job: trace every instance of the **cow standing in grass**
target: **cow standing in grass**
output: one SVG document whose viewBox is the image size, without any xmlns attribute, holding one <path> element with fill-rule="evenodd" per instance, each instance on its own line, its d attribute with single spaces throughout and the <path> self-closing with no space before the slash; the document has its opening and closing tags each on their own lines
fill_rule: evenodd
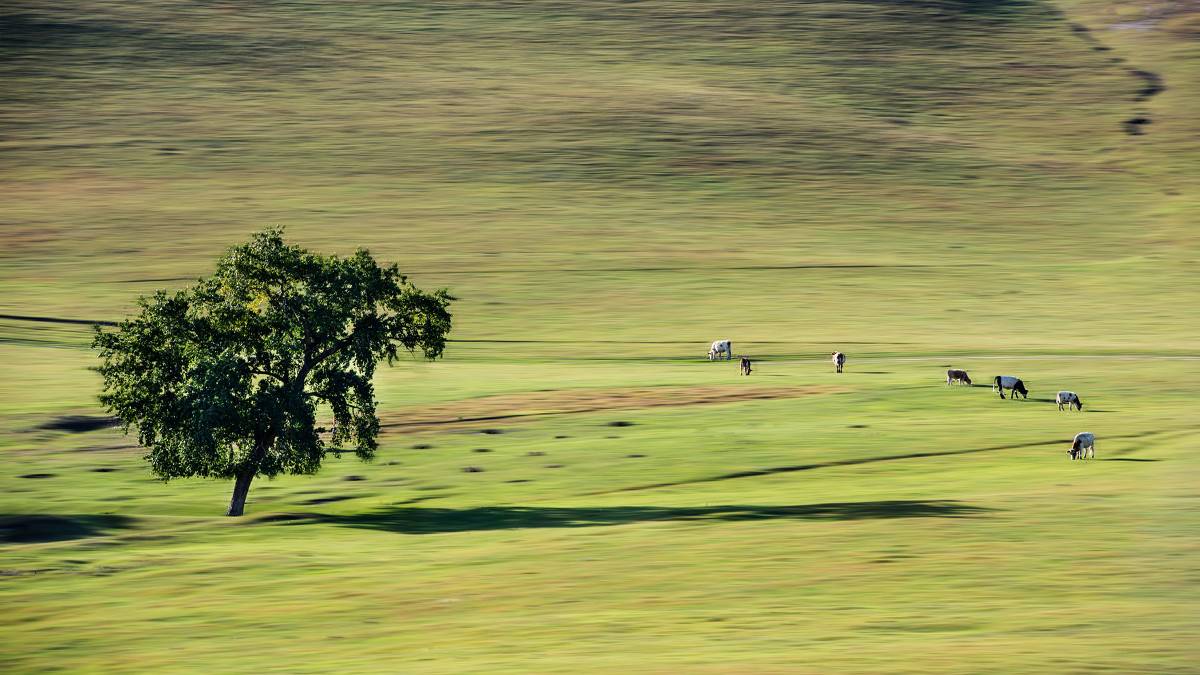
<svg viewBox="0 0 1200 675">
<path fill-rule="evenodd" d="M 716 340 L 711 345 L 708 354 L 708 360 L 714 360 L 719 359 L 723 354 L 726 360 L 732 360 L 732 344 L 730 340 Z"/>
<path fill-rule="evenodd" d="M 967 385 L 972 385 L 972 381 L 965 370 L 955 369 L 950 369 L 946 371 L 946 383 L 948 386 L 955 383 L 964 383 Z"/>
<path fill-rule="evenodd" d="M 993 384 L 993 390 L 999 393 L 1000 398 L 1004 400 L 1004 389 L 1012 391 L 1011 398 L 1015 399 L 1017 394 L 1021 394 L 1023 398 L 1027 399 L 1028 395 L 1028 390 L 1021 379 L 1011 376 L 995 376 Z"/>
<path fill-rule="evenodd" d="M 831 359 L 835 366 L 836 373 L 842 373 L 846 358 L 845 354 L 840 352 L 833 352 Z"/>
<path fill-rule="evenodd" d="M 1091 458 L 1094 458 L 1094 449 L 1095 439 L 1094 434 L 1087 432 L 1081 432 L 1076 434 L 1072 442 L 1071 448 L 1068 452 L 1072 459 L 1086 459 L 1090 451 Z"/>
<path fill-rule="evenodd" d="M 747 357 L 742 356 L 740 359 L 740 374 L 746 376 L 750 375 L 752 371 L 751 364 L 751 360 Z"/>
<path fill-rule="evenodd" d="M 1068 411 L 1074 406 L 1078 411 L 1082 411 L 1082 402 L 1078 395 L 1074 392 L 1068 391 L 1059 391 L 1056 395 L 1056 402 L 1060 411 L 1064 410 L 1064 405 Z"/>
</svg>

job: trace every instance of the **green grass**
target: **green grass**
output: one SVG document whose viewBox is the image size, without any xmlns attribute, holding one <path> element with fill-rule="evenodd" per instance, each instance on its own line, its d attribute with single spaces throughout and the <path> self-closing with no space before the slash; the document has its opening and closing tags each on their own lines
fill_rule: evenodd
<svg viewBox="0 0 1200 675">
<path fill-rule="evenodd" d="M 1198 47 L 1185 6 L 1107 0 L 746 3 L 676 2 L 315 4 L 25 3 L 0 10 L 6 105 L 0 113 L 0 316 L 111 320 L 130 312 L 135 296 L 205 274 L 224 247 L 271 223 L 320 251 L 367 246 L 425 287 L 447 286 L 457 295 L 455 341 L 443 362 L 404 361 L 377 377 L 384 424 L 441 416 L 519 416 L 419 430 L 389 425 L 374 464 L 331 458 L 320 474 L 255 482 L 244 520 L 220 518 L 231 485 L 215 481 L 153 481 L 131 440 L 110 429 L 75 434 L 38 428 L 63 414 L 98 414 L 87 325 L 0 318 L 0 607 L 0 668 L 7 672 L 985 672 L 1195 672 L 1198 632 L 1195 401 L 1200 392 L 1196 171 L 1200 158 Z M 945 366 L 966 367 L 980 384 L 996 373 L 1020 374 L 1033 392 L 1030 401 L 1000 401 L 985 387 L 944 387 Z M 716 336 L 759 360 L 752 378 L 701 357 Z M 1097 433 L 1097 461 L 1071 463 L 1064 451 L 1079 430 Z M 1086 411 L 1060 414 L 1048 400 L 1061 387 L 1080 392 Z M 1137 70 L 1159 74 L 1167 88 L 1146 99 Z M 835 348 L 851 357 L 840 377 L 824 359 Z M 1121 126 L 1136 115 L 1152 120 L 1136 137 Z M 729 403 L 682 405 L 717 390 Z M 773 399 L 737 398 L 742 391 L 774 390 Z"/>
</svg>

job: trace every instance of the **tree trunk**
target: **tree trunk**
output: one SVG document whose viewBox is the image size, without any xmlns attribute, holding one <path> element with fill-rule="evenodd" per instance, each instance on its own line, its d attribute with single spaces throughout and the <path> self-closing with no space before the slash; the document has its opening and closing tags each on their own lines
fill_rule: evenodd
<svg viewBox="0 0 1200 675">
<path fill-rule="evenodd" d="M 237 476 L 227 516 L 239 516 L 243 515 L 245 504 L 250 486 L 255 474 L 254 468 L 244 470 Z"/>
<path fill-rule="evenodd" d="M 276 435 L 272 429 L 260 434 L 256 434 L 255 445 L 246 461 L 236 475 L 235 485 L 228 511 L 226 516 L 242 516 L 251 482 L 258 472 L 261 463 L 266 456 L 269 448 L 273 445 Z"/>
</svg>

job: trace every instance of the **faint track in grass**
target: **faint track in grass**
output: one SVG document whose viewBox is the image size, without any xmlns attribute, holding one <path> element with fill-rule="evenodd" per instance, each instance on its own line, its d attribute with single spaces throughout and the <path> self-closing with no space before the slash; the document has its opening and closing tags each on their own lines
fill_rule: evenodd
<svg viewBox="0 0 1200 675">
<path fill-rule="evenodd" d="M 1043 353 L 1037 354 L 1015 351 L 1010 353 L 998 352 L 989 353 L 923 354 L 908 356 L 864 356 L 855 358 L 857 362 L 952 360 L 959 359 L 1072 359 L 1183 360 L 1200 360 L 1200 354 L 1173 354 L 1128 352 L 1122 353 L 1096 354 Z M 703 345 L 704 340 L 632 340 L 610 339 L 564 339 L 450 338 L 448 342 L 468 344 L 527 344 L 566 345 L 619 344 L 660 345 Z M 11 321 L 21 323 L 39 323 L 86 327 L 95 325 L 114 327 L 119 323 L 111 320 L 8 314 L 0 314 L 0 321 Z M 745 339 L 741 343 L 753 345 L 823 345 L 831 343 L 842 345 L 919 345 L 911 342 L 885 342 L 838 340 L 821 341 L 769 340 Z M 809 358 L 794 358 L 791 354 L 768 355 L 755 357 L 759 360 L 771 359 L 774 363 L 828 361 L 826 354 Z M 17 342 L 0 335 L 0 341 Z M 848 365 L 848 374 L 853 372 Z M 33 340 L 19 340 L 24 343 Z"/>
<path fill-rule="evenodd" d="M 615 267 L 547 267 L 480 269 L 405 270 L 407 276 L 424 275 L 432 276 L 439 275 L 472 276 L 538 274 L 640 273 L 680 272 L 765 271 L 811 270 L 851 270 L 922 269 L 979 268 L 1002 267 L 992 263 L 808 263 L 798 264 L 771 264 L 718 266 L 674 265 Z M 127 284 L 190 281 L 196 280 L 194 276 L 139 278 L 112 281 L 107 283 Z"/>
</svg>

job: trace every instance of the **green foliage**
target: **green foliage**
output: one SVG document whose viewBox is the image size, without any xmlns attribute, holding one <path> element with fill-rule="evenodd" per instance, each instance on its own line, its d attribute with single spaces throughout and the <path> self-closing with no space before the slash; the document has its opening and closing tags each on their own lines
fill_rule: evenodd
<svg viewBox="0 0 1200 675">
<path fill-rule="evenodd" d="M 372 458 L 379 430 L 372 380 L 378 361 L 394 362 L 401 348 L 433 359 L 441 355 L 451 326 L 450 297 L 444 289 L 428 294 L 410 284 L 394 265 L 381 268 L 365 249 L 345 258 L 319 255 L 285 243 L 279 230 L 266 230 L 221 257 L 214 275 L 175 293 L 160 292 L 140 300 L 141 314 L 120 323 L 115 331 L 97 330 L 94 343 L 103 362 L 99 370 L 105 381 L 100 401 L 137 433 L 154 473 L 164 479 L 195 476 L 229 478 L 245 475 L 309 474 L 318 470 L 325 454 L 351 443 L 360 459 Z M 335 422 L 330 430 L 317 426 L 318 405 L 327 405 Z"/>
</svg>

